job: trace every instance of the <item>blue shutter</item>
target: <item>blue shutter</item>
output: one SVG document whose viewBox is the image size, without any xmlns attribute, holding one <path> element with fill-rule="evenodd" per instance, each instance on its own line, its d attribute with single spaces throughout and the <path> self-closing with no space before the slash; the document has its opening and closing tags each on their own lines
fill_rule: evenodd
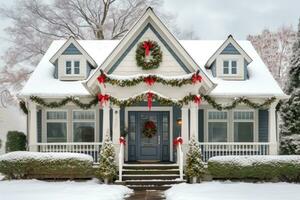
<svg viewBox="0 0 300 200">
<path fill-rule="evenodd" d="M 268 116 L 269 118 L 268 111 L 269 110 L 259 110 L 259 118 L 258 122 L 259 134 L 259 142 L 268 142 L 268 135 L 269 129 L 268 124 L 269 126 L 269 121 Z"/>
<path fill-rule="evenodd" d="M 112 140 L 113 132 L 113 109 L 110 109 L 109 115 L 110 123 L 109 122 L 110 130 L 110 137 Z"/>
<path fill-rule="evenodd" d="M 39 143 L 42 142 L 42 110 L 38 110 L 37 113 L 37 135 L 38 133 L 37 138 Z"/>
<path fill-rule="evenodd" d="M 199 109 L 198 112 L 198 138 L 199 142 L 204 142 L 204 111 L 203 109 Z"/>
<path fill-rule="evenodd" d="M 120 133 L 122 136 L 125 126 L 126 126 L 125 123 L 125 111 L 124 107 L 121 107 L 120 110 Z"/>
</svg>

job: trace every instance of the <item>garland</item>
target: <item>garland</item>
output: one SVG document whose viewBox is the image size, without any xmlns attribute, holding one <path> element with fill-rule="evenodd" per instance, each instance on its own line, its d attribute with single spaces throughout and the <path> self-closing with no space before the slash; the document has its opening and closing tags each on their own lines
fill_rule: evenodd
<svg viewBox="0 0 300 200">
<path fill-rule="evenodd" d="M 137 48 L 136 51 L 136 61 L 138 66 L 141 67 L 142 67 L 143 70 L 149 70 L 158 68 L 160 63 L 162 62 L 162 53 L 160 48 L 156 41 L 147 40 L 149 41 L 144 41 L 139 43 Z M 151 56 L 150 54 L 151 51 Z"/>
<path fill-rule="evenodd" d="M 105 88 L 105 83 L 108 83 L 112 85 L 116 85 L 122 87 L 128 87 L 135 86 L 143 82 L 150 86 L 154 84 L 155 83 L 159 83 L 173 87 L 180 87 L 184 85 L 191 84 L 195 84 L 202 81 L 202 78 L 199 70 L 196 72 L 187 76 L 181 77 L 183 78 L 171 79 L 165 79 L 162 77 L 158 75 L 141 75 L 131 79 L 119 79 L 113 76 L 105 74 L 101 69 L 101 73 L 99 77 L 97 78 L 99 83 L 104 85 Z"/>
<path fill-rule="evenodd" d="M 261 104 L 252 102 L 246 98 L 242 97 L 234 99 L 230 105 L 223 106 L 223 105 L 216 102 L 213 98 L 208 95 L 203 95 L 200 97 L 206 101 L 214 108 L 218 110 L 228 110 L 233 109 L 239 104 L 243 103 L 252 108 L 255 109 L 265 108 L 273 103 L 277 99 L 274 97 L 269 98 L 262 103 Z M 71 102 L 82 109 L 88 109 L 97 104 L 98 102 L 98 95 L 88 103 L 82 103 L 78 98 L 72 97 L 67 97 L 57 102 L 51 102 L 47 103 L 44 99 L 36 96 L 30 96 L 30 100 L 44 107 L 51 108 L 58 108 L 63 106 Z M 194 95 L 190 94 L 184 97 L 183 99 L 175 101 L 169 98 L 161 97 L 154 93 L 153 94 L 152 99 L 158 102 L 159 104 L 164 105 L 182 106 L 183 105 L 193 101 L 196 103 L 195 99 L 199 97 L 199 95 Z M 109 101 L 113 104 L 122 107 L 130 106 L 144 101 L 147 99 L 147 93 L 146 93 L 124 100 L 119 100 L 115 97 L 109 96 Z"/>
<path fill-rule="evenodd" d="M 22 99 L 19 103 L 19 105 L 20 109 L 24 112 L 23 113 L 27 115 L 28 114 L 28 110 L 26 106 L 26 104 Z"/>
<path fill-rule="evenodd" d="M 143 132 L 143 133 L 146 137 L 151 138 L 156 134 L 157 130 L 155 123 L 153 121 L 149 120 L 150 121 L 146 121 L 144 125 Z"/>
</svg>

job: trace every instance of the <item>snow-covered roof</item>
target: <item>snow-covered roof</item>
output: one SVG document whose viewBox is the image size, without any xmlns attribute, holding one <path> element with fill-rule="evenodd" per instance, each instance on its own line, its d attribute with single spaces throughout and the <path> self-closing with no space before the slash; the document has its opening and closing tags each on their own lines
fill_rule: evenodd
<svg viewBox="0 0 300 200">
<path fill-rule="evenodd" d="M 253 60 L 248 66 L 249 79 L 245 80 L 223 80 L 219 78 L 213 77 L 210 70 L 205 68 L 204 66 L 208 60 L 224 42 L 223 40 L 179 40 L 181 44 L 195 61 L 209 77 L 217 85 L 210 94 L 213 96 L 232 96 L 265 97 L 270 96 L 285 97 L 285 95 L 257 53 L 252 45 L 249 41 L 237 41 L 238 43 Z M 61 81 L 54 78 L 54 65 L 49 61 L 54 54 L 59 50 L 66 41 L 67 40 L 60 40 L 56 41 L 53 41 L 48 50 L 38 65 L 23 89 L 20 94 L 22 96 L 37 95 L 43 97 L 85 96 L 90 96 L 90 94 L 82 83 L 84 81 Z M 99 67 L 117 45 L 120 42 L 116 40 L 78 40 L 79 43 L 92 58 L 93 58 Z"/>
</svg>

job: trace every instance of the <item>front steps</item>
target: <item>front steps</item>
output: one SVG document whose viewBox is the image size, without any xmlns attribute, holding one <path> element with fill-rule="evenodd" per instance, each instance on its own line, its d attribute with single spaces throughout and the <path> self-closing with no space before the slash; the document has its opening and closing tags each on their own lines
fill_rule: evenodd
<svg viewBox="0 0 300 200">
<path fill-rule="evenodd" d="M 174 184 L 185 182 L 184 180 L 179 180 L 180 178 L 179 166 L 175 164 L 124 164 L 123 169 L 122 183 L 128 187 L 135 190 L 165 190 L 169 188 Z"/>
</svg>

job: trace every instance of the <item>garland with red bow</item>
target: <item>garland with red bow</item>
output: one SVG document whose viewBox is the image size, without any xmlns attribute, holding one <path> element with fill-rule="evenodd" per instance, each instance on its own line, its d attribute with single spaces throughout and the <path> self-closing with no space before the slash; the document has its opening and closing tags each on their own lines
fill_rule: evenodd
<svg viewBox="0 0 300 200">
<path fill-rule="evenodd" d="M 101 73 L 97 79 L 99 83 L 99 84 L 103 84 L 105 87 L 105 83 L 108 83 L 112 85 L 116 85 L 120 87 L 128 87 L 135 86 L 143 82 L 150 86 L 151 86 L 156 83 L 159 83 L 173 87 L 180 87 L 184 85 L 191 84 L 196 84 L 201 82 L 202 81 L 202 77 L 199 70 L 191 75 L 189 76 L 185 76 L 181 78 L 173 79 L 165 79 L 158 75 L 149 75 L 147 76 L 141 75 L 131 79 L 119 79 L 112 76 L 105 74 L 101 69 Z"/>
<path fill-rule="evenodd" d="M 98 95 L 99 107 L 103 107 L 103 104 L 105 104 L 110 100 L 110 96 L 107 94 L 103 94 L 99 93 Z"/>
<path fill-rule="evenodd" d="M 158 68 L 160 63 L 162 62 L 162 52 L 159 45 L 158 46 L 157 42 L 150 40 L 146 41 L 144 41 L 139 43 L 137 48 L 136 51 L 136 57 L 137 65 L 143 69 L 145 70 L 149 70 Z"/>
</svg>

